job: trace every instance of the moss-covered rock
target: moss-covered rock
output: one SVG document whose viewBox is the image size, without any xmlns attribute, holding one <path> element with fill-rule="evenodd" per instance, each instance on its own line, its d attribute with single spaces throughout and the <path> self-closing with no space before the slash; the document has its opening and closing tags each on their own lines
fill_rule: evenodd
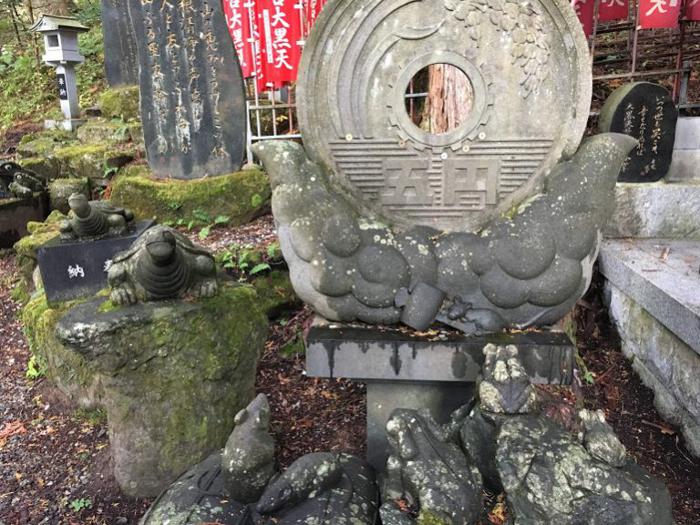
<svg viewBox="0 0 700 525">
<path fill-rule="evenodd" d="M 65 303 L 53 308 L 49 307 L 44 293 L 39 293 L 22 308 L 21 317 L 23 329 L 32 353 L 36 357 L 49 380 L 64 394 L 79 407 L 92 408 L 98 405 L 102 390 L 99 375 L 93 370 L 82 356 L 69 350 L 56 338 L 55 329 L 59 319 L 77 303 Z"/>
<path fill-rule="evenodd" d="M 90 182 L 88 178 L 59 178 L 50 182 L 48 187 L 50 199 L 51 208 L 65 214 L 69 212 L 70 208 L 68 202 L 68 198 L 75 193 L 83 194 L 90 199 Z"/>
<path fill-rule="evenodd" d="M 79 140 L 84 143 L 106 142 L 121 143 L 131 141 L 130 126 L 119 120 L 109 120 L 101 118 L 91 119 L 78 129 L 76 133 Z"/>
<path fill-rule="evenodd" d="M 267 274 L 256 277 L 252 282 L 253 287 L 255 288 L 258 295 L 258 304 L 270 319 L 278 317 L 283 311 L 288 310 L 299 304 L 300 300 L 296 295 L 292 286 L 288 271 L 276 270 Z"/>
<path fill-rule="evenodd" d="M 139 105 L 139 90 L 138 86 L 124 86 L 106 90 L 101 96 L 99 102 L 103 115 L 108 118 L 119 118 L 125 121 L 138 118 L 140 110 Z"/>
<path fill-rule="evenodd" d="M 54 150 L 76 141 L 76 136 L 70 132 L 57 130 L 49 130 L 25 135 L 21 140 L 17 147 L 17 153 L 21 158 L 36 157 L 46 157 L 52 155 Z"/>
<path fill-rule="evenodd" d="M 432 513 L 428 511 L 421 511 L 417 521 L 417 525 L 455 525 L 451 519 L 445 519 Z"/>
<path fill-rule="evenodd" d="M 27 225 L 28 235 L 19 240 L 14 246 L 20 270 L 20 275 L 28 290 L 33 290 L 32 277 L 37 264 L 37 248 L 60 234 L 59 228 L 62 221 L 67 217 L 55 209 L 44 222 L 29 222 Z"/>
<path fill-rule="evenodd" d="M 21 164 L 23 168 L 30 170 L 44 177 L 48 180 L 52 180 L 60 177 L 61 171 L 61 166 L 60 161 L 53 156 L 53 152 L 45 157 L 33 157 L 22 159 Z"/>
<path fill-rule="evenodd" d="M 249 286 L 223 285 L 216 297 L 195 301 L 170 301 L 140 304 L 128 307 L 115 307 L 103 299 L 95 299 L 73 307 L 59 322 L 56 328 L 57 337 L 65 347 L 90 363 L 91 368 L 97 371 L 104 388 L 103 402 L 108 415 L 109 433 L 115 465 L 115 476 L 124 492 L 134 496 L 155 496 L 185 470 L 224 445 L 234 425 L 234 417 L 253 397 L 257 362 L 266 337 L 267 321 L 258 305 L 255 291 Z"/>
<path fill-rule="evenodd" d="M 137 217 L 154 218 L 162 222 L 193 218 L 195 211 L 203 212 L 212 217 L 223 215 L 229 218 L 229 224 L 238 225 L 248 222 L 263 212 L 268 206 L 271 191 L 267 175 L 259 170 L 247 170 L 226 175 L 189 181 L 153 178 L 147 166 L 129 166 L 112 183 L 111 199 L 113 203 L 132 209 Z"/>
<path fill-rule="evenodd" d="M 74 145 L 58 149 L 54 152 L 55 156 L 61 163 L 61 173 L 66 176 L 94 179 L 103 179 L 111 169 L 117 169 L 131 162 L 136 157 L 136 148 L 131 144 L 118 145 L 108 142 L 98 142 L 94 143 Z"/>
</svg>

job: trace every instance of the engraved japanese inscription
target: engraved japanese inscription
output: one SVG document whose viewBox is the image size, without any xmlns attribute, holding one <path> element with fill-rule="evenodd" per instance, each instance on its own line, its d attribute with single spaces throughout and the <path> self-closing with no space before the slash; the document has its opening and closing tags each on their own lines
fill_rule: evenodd
<svg viewBox="0 0 700 525">
<path fill-rule="evenodd" d="M 239 169 L 243 161 L 245 148 L 245 102 L 242 75 L 227 28 L 220 0 L 129 0 L 129 13 L 136 35 L 140 67 L 141 112 L 149 164 L 157 176 L 189 179 L 226 174 Z"/>
<path fill-rule="evenodd" d="M 364 211 L 404 226 L 425 225 L 444 230 L 474 230 L 513 207 L 542 185 L 551 168 L 564 157 L 572 155 L 585 128 L 591 84 L 590 71 L 571 38 L 573 18 L 564 15 L 551 0 L 535 1 L 439 0 L 348 0 L 337 2 L 321 16 L 309 40 L 302 64 L 299 85 L 300 124 L 310 158 L 328 167 L 334 180 L 356 197 Z M 418 71 L 437 63 L 455 67 L 466 76 L 471 87 L 470 111 L 459 125 L 442 133 L 431 133 L 416 125 L 405 109 L 407 88 Z"/>
</svg>

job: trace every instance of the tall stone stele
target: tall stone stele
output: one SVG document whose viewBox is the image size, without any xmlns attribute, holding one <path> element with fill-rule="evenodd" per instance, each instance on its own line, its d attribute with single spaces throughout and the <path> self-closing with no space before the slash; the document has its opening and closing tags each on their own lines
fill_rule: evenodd
<svg viewBox="0 0 700 525">
<path fill-rule="evenodd" d="M 110 87 L 115 87 L 125 85 L 136 85 L 139 81 L 139 66 L 136 39 L 132 22 L 130 18 L 127 4 L 122 0 L 101 0 L 101 13 L 105 53 L 105 72 L 107 81 Z"/>
<path fill-rule="evenodd" d="M 142 122 L 148 160 L 155 176 L 163 178 L 192 179 L 228 174 L 237 171 L 243 163 L 246 139 L 245 101 L 242 74 L 227 26 L 220 0 L 179 0 L 171 2 L 153 2 L 149 0 L 126 0 L 128 15 L 133 27 L 138 55 Z"/>
<path fill-rule="evenodd" d="M 613 209 L 614 185 L 622 163 L 636 141 L 622 134 L 600 134 L 582 142 L 590 106 L 592 85 L 588 46 L 572 7 L 565 0 L 421 0 L 330 0 L 306 44 L 298 83 L 299 117 L 305 148 L 293 142 L 265 142 L 254 147 L 271 177 L 274 191 L 272 203 L 281 243 L 297 294 L 325 318 L 335 321 L 386 324 L 402 323 L 423 330 L 437 319 L 469 334 L 551 325 L 565 315 L 588 288 L 599 246 L 600 232 Z M 454 66 L 467 76 L 474 92 L 468 119 L 446 134 L 432 134 L 414 124 L 407 112 L 405 95 L 415 74 L 436 63 Z"/>
</svg>

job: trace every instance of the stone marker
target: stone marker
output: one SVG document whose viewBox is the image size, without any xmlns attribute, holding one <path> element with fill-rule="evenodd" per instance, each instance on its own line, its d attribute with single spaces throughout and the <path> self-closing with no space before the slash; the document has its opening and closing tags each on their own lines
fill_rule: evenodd
<svg viewBox="0 0 700 525">
<path fill-rule="evenodd" d="M 138 76 L 139 72 L 138 57 L 133 25 L 129 17 L 129 11 L 126 3 L 122 0 L 101 0 L 103 30 L 105 53 L 105 71 L 108 84 L 112 87 L 123 85 L 136 85 L 139 80 Z"/>
<path fill-rule="evenodd" d="M 677 122 L 675 140 L 673 155 L 673 159 L 666 178 L 667 182 L 695 182 L 700 181 L 700 117 L 679 117 Z"/>
<path fill-rule="evenodd" d="M 93 241 L 63 241 L 59 238 L 50 241 L 38 249 L 38 262 L 48 302 L 52 304 L 91 295 L 106 287 L 109 268 L 115 255 L 129 248 L 141 234 L 155 223 L 151 220 L 137 222 L 125 236 L 109 237 Z"/>
<path fill-rule="evenodd" d="M 140 67 L 141 113 L 148 160 L 156 176 L 183 179 L 193 179 L 230 173 L 240 169 L 245 153 L 245 101 L 242 75 L 219 0 L 179 0 L 175 2 L 154 2 L 143 0 L 128 0 L 129 13 L 134 26 Z"/>
<path fill-rule="evenodd" d="M 606 101 L 600 113 L 599 128 L 600 132 L 615 132 L 624 133 L 638 139 L 639 143 L 636 149 L 630 154 L 621 171 L 618 180 L 622 182 L 654 182 L 663 178 L 667 173 L 672 160 L 678 112 L 668 91 L 660 85 L 647 82 L 637 82 L 620 87 L 614 91 Z"/>
</svg>

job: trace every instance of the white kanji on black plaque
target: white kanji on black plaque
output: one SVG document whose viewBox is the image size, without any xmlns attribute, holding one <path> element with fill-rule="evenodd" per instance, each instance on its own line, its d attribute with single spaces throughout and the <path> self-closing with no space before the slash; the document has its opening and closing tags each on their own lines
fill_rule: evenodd
<svg viewBox="0 0 700 525">
<path fill-rule="evenodd" d="M 68 95 L 66 87 L 66 81 L 65 74 L 57 74 L 57 83 L 58 87 L 59 99 L 64 100 L 68 100 Z"/>
</svg>

